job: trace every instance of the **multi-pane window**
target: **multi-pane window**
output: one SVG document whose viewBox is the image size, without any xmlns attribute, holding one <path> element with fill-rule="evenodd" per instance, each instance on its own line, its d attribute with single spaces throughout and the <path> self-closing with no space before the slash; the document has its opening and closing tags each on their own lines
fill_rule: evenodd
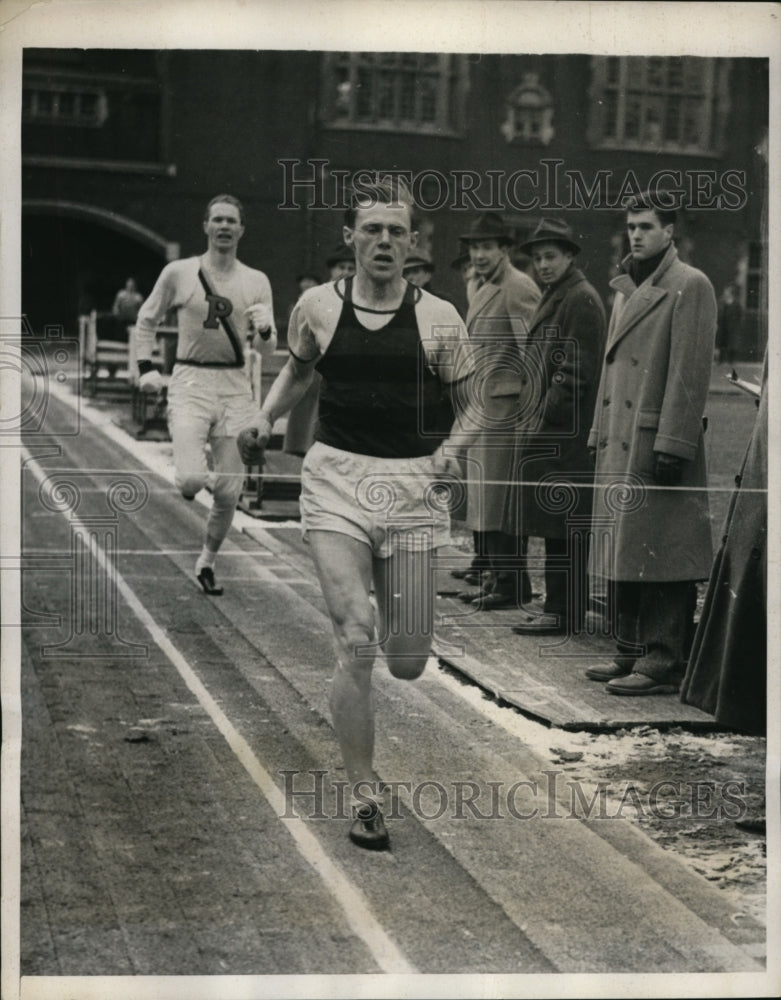
<svg viewBox="0 0 781 1000">
<path fill-rule="evenodd" d="M 593 74 L 591 140 L 593 145 L 610 148 L 687 153 L 718 153 L 722 147 L 728 99 L 729 59 L 672 56 L 668 57 L 595 57 L 592 61 Z"/>
<path fill-rule="evenodd" d="M 73 125 L 91 127 L 101 127 L 108 115 L 108 103 L 106 93 L 99 89 L 92 89 L 65 85 L 25 86 L 23 92 L 22 113 L 23 121 L 28 123 Z"/>
<path fill-rule="evenodd" d="M 48 49 L 25 49 L 22 85 L 22 155 L 26 163 L 55 159 L 82 167 L 87 162 L 160 164 L 163 160 L 164 127 L 163 114 L 165 55 L 141 50 L 86 50 L 54 52 Z"/>
<path fill-rule="evenodd" d="M 343 52 L 326 54 L 324 58 L 324 97 L 322 113 L 323 120 L 332 126 L 440 134 L 458 132 L 462 126 L 466 71 L 465 57 L 449 54 L 402 53 L 363 53 Z"/>
</svg>

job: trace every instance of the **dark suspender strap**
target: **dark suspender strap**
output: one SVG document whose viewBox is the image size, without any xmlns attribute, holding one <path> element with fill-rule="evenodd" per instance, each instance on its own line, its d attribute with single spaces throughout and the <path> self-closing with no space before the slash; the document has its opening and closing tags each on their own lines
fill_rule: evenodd
<svg viewBox="0 0 781 1000">
<path fill-rule="evenodd" d="M 226 367 L 243 367 L 244 363 L 244 357 L 240 337 L 230 317 L 221 315 L 219 320 L 230 342 L 234 352 L 236 360 L 235 365 L 223 365 Z M 199 268 L 198 275 L 202 286 L 207 296 L 218 297 L 207 276 L 203 269 Z M 217 365 L 209 364 L 208 367 L 217 367 Z"/>
</svg>

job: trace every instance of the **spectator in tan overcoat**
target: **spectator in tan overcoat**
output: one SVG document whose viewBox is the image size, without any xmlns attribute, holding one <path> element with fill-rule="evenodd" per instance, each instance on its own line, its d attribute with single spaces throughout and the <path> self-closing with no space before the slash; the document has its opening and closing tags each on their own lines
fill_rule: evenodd
<svg viewBox="0 0 781 1000">
<path fill-rule="evenodd" d="M 607 681 L 607 691 L 623 696 L 678 692 L 693 636 L 696 582 L 709 578 L 712 548 L 702 419 L 709 389 L 717 313 L 716 298 L 710 280 L 700 271 L 680 260 L 673 241 L 676 213 L 649 196 L 632 200 L 627 207 L 626 222 L 631 254 L 622 262 L 622 273 L 610 282 L 615 295 L 594 419 L 588 443 L 596 461 L 594 519 L 609 528 L 611 552 L 606 566 L 597 567 L 608 580 L 616 624 L 617 654 L 613 663 L 591 667 L 585 672 L 591 679 Z"/>
<path fill-rule="evenodd" d="M 516 606 L 531 599 L 530 585 L 524 568 L 522 538 L 506 531 L 505 513 L 508 491 L 513 473 L 515 429 L 519 416 L 523 346 L 541 293 L 534 281 L 511 265 L 508 254 L 513 240 L 501 217 L 488 211 L 477 218 L 462 239 L 468 247 L 473 268 L 467 291 L 468 302 L 467 327 L 476 355 L 475 400 L 481 416 L 481 430 L 477 442 L 468 451 L 465 467 L 468 481 L 466 527 L 476 533 L 477 551 L 486 557 L 490 570 L 477 590 L 463 592 L 461 598 L 482 610 Z"/>
</svg>

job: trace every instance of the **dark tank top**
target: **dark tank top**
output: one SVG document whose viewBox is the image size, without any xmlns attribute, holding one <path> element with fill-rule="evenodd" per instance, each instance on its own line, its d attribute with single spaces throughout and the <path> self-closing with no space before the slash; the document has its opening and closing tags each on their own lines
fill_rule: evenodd
<svg viewBox="0 0 781 1000">
<path fill-rule="evenodd" d="M 398 458 L 416 457 L 432 454 L 449 433 L 454 418 L 449 389 L 430 370 L 420 336 L 415 313 L 415 287 L 409 284 L 399 308 L 386 325 L 377 330 L 368 330 L 358 322 L 352 300 L 352 278 L 347 278 L 345 285 L 341 315 L 330 343 L 316 367 L 323 379 L 320 391 L 319 416 L 315 440 L 343 450 L 377 457 Z"/>
</svg>

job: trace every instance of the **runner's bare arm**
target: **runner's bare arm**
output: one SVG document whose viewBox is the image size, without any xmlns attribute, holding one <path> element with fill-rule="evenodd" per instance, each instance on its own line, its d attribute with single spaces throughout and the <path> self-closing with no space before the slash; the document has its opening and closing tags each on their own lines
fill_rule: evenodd
<svg viewBox="0 0 781 1000">
<path fill-rule="evenodd" d="M 302 398 L 312 381 L 316 359 L 305 362 L 291 356 L 275 380 L 254 422 L 239 433 L 237 443 L 243 461 L 247 464 L 257 464 L 270 438 L 275 420 L 289 411 Z"/>
<path fill-rule="evenodd" d="M 466 329 L 456 310 L 452 305 L 424 292 L 416 308 L 420 328 L 423 333 L 423 344 L 429 364 L 450 391 L 455 418 L 449 434 L 433 455 L 434 468 L 440 474 L 460 475 L 460 459 L 464 457 L 467 449 L 477 439 L 481 426 L 481 410 L 475 403 L 474 371 L 475 359 Z"/>
<path fill-rule="evenodd" d="M 433 455 L 434 468 L 437 473 L 461 476 L 461 462 L 467 450 L 476 440 L 481 428 L 481 412 L 474 402 L 472 384 L 472 375 L 451 384 L 451 389 L 458 399 L 454 403 L 456 416 L 448 437 L 442 442 Z"/>
</svg>

